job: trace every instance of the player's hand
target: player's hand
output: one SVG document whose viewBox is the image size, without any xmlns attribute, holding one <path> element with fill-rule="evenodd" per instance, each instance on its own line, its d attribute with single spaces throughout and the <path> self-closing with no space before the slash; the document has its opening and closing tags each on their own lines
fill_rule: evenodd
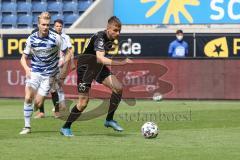
<svg viewBox="0 0 240 160">
<path fill-rule="evenodd" d="M 31 78 L 31 68 L 27 68 L 25 71 L 26 77 L 27 78 Z"/>
</svg>

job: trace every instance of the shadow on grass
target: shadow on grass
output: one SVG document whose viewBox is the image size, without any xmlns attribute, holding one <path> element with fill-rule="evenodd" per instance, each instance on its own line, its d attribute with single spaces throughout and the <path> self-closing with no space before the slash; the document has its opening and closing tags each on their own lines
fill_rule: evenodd
<svg viewBox="0 0 240 160">
<path fill-rule="evenodd" d="M 104 137 L 108 136 L 111 137 L 127 137 L 133 134 L 130 134 L 122 132 L 105 133 L 86 133 L 78 132 L 74 132 L 74 135 L 78 137 L 79 136 L 86 137 L 84 136 L 90 137 L 92 136 L 97 137 L 95 136 Z"/>
</svg>

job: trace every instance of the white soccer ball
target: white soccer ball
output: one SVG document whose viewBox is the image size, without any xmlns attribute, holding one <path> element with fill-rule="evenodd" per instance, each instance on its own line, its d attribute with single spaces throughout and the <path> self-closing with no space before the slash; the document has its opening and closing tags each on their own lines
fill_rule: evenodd
<svg viewBox="0 0 240 160">
<path fill-rule="evenodd" d="M 153 122 L 146 122 L 146 124 L 145 122 L 141 128 L 142 135 L 146 138 L 153 138 L 157 137 L 157 136 L 159 132 L 158 126 Z"/>
<path fill-rule="evenodd" d="M 163 97 L 162 94 L 158 93 L 154 93 L 153 97 L 151 98 L 155 101 L 161 101 Z"/>
</svg>

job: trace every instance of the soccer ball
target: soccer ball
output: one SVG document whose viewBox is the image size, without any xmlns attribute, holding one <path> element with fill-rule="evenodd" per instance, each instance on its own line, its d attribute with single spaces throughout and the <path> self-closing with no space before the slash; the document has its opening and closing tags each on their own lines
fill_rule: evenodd
<svg viewBox="0 0 240 160">
<path fill-rule="evenodd" d="M 153 138 L 157 137 L 159 130 L 157 125 L 153 122 L 146 122 L 146 124 L 145 122 L 141 128 L 142 135 L 146 138 Z"/>
<path fill-rule="evenodd" d="M 152 98 L 154 101 L 161 101 L 163 97 L 160 93 L 157 92 L 156 94 L 155 92 Z"/>
</svg>

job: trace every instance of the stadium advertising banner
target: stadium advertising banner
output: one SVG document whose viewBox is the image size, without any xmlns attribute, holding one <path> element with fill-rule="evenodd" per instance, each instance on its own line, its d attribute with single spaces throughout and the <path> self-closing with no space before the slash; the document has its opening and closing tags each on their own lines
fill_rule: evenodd
<svg viewBox="0 0 240 160">
<path fill-rule="evenodd" d="M 113 49 L 109 53 L 110 56 L 123 57 L 134 57 L 132 58 L 139 57 L 168 57 L 168 49 L 169 45 L 172 41 L 176 39 L 175 34 L 154 34 L 149 33 L 145 34 L 122 34 L 119 40 L 114 42 Z M 2 42 L 2 47 L 0 51 L 1 58 L 20 58 L 22 52 L 23 52 L 26 40 L 28 35 L 3 35 Z M 87 46 L 89 38 L 91 37 L 91 35 L 85 34 L 73 34 L 70 35 L 75 55 L 83 53 L 85 47 Z M 184 40 L 189 44 L 189 57 L 193 57 L 193 34 L 185 34 Z"/>
<path fill-rule="evenodd" d="M 209 24 L 230 23 L 234 24 L 240 22 L 240 0 L 114 0 L 114 14 L 119 17 L 124 24 Z"/>
<path fill-rule="evenodd" d="M 124 57 L 139 58 L 164 58 L 168 57 L 168 51 L 169 45 L 172 41 L 176 39 L 175 34 L 149 33 L 144 33 L 140 34 L 122 34 L 119 40 L 114 42 L 113 49 L 109 52 L 109 56 L 115 57 L 119 57 L 126 58 Z M 195 34 L 195 37 L 194 34 L 184 34 L 184 41 L 188 42 L 189 48 L 189 53 L 188 57 L 197 58 L 240 58 L 240 34 L 230 34 L 226 33 L 222 34 L 204 33 L 206 34 Z M 21 53 L 23 52 L 26 40 L 27 35 L 23 35 L 4 35 L 0 41 L 0 59 L 20 59 Z M 87 45 L 88 41 L 91 36 L 90 34 L 71 34 L 71 40 L 75 56 L 83 53 L 84 49 Z M 194 38 L 197 40 L 194 46 Z M 196 55 L 194 55 L 194 50 L 196 51 Z M 196 47 L 196 49 L 193 48 Z"/>
<path fill-rule="evenodd" d="M 183 60 L 185 59 L 178 60 L 174 59 L 156 60 L 139 60 L 134 60 L 133 64 L 122 66 L 117 66 L 110 68 L 124 86 L 123 95 L 124 98 L 132 98 L 151 99 L 157 93 L 162 94 L 164 99 L 240 99 L 240 85 L 239 81 L 240 77 L 240 73 L 238 67 L 240 65 L 240 61 L 236 60 L 221 59 L 211 60 Z M 24 98 L 25 73 L 18 60 L 0 60 L 0 75 L 1 79 L 0 88 L 0 97 L 15 97 Z M 76 85 L 77 79 L 76 72 L 74 71 L 69 73 L 65 81 L 64 91 L 67 98 L 77 98 L 77 89 Z M 111 91 L 105 87 L 95 82 L 92 84 L 91 97 L 96 98 L 105 98 L 110 97 Z"/>
<path fill-rule="evenodd" d="M 197 57 L 219 58 L 227 58 L 232 57 L 232 58 L 240 56 L 240 34 L 196 34 L 196 43 Z"/>
<path fill-rule="evenodd" d="M 4 34 L 0 42 L 0 58 L 20 58 L 25 46 L 26 40 L 29 35 L 18 34 L 18 35 L 8 34 Z M 87 44 L 88 40 L 89 39 L 91 35 L 77 35 L 73 34 L 75 35 L 71 35 L 71 40 L 73 47 L 74 50 L 76 54 L 78 53 L 82 53 L 84 48 Z"/>
</svg>

